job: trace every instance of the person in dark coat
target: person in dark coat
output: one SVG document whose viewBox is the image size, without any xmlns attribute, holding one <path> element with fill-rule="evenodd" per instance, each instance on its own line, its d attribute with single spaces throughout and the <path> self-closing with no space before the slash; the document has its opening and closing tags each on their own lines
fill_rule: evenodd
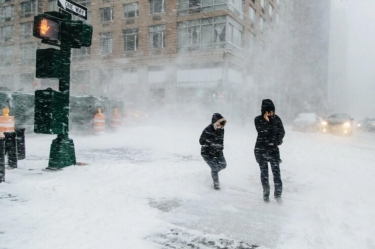
<svg viewBox="0 0 375 249">
<path fill-rule="evenodd" d="M 263 189 L 263 197 L 265 202 L 269 202 L 270 188 L 268 177 L 268 162 L 269 162 L 272 170 L 275 189 L 274 196 L 277 201 L 281 203 L 282 187 L 282 183 L 279 164 L 281 163 L 279 147 L 283 142 L 283 139 L 285 135 L 285 131 L 281 119 L 275 113 L 275 107 L 271 99 L 267 99 L 262 100 L 261 112 L 260 116 L 255 117 L 254 121 L 256 129 L 258 133 L 254 151 L 256 160 L 259 165 L 261 173 L 261 181 Z"/>
<path fill-rule="evenodd" d="M 219 178 L 218 174 L 221 170 L 226 168 L 227 164 L 225 158 L 223 154 L 224 144 L 224 127 L 227 121 L 222 115 L 218 113 L 213 113 L 211 124 L 206 127 L 203 131 L 200 137 L 199 142 L 201 146 L 201 154 L 205 162 L 210 166 L 211 170 L 211 174 L 213 181 L 215 189 L 219 189 Z"/>
</svg>

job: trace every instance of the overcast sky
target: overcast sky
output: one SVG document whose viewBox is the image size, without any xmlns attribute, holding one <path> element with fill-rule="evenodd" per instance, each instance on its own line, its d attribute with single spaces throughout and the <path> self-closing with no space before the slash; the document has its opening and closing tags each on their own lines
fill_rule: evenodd
<svg viewBox="0 0 375 249">
<path fill-rule="evenodd" d="M 357 118 L 363 118 L 363 116 L 370 116 L 375 117 L 375 0 L 331 0 L 332 4 L 332 14 L 334 14 L 341 9 L 345 10 L 348 25 L 347 36 L 347 44 L 348 48 L 347 55 L 347 68 L 348 72 L 347 77 L 349 89 L 349 101 L 350 107 L 349 109 L 352 115 Z"/>
</svg>

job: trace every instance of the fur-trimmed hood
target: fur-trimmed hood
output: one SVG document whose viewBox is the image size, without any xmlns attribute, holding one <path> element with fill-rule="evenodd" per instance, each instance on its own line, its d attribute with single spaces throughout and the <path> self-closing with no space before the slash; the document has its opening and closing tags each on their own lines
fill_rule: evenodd
<svg viewBox="0 0 375 249">
<path fill-rule="evenodd" d="M 212 117 L 212 121 L 211 121 L 215 129 L 217 129 L 219 125 L 223 125 L 222 126 L 223 129 L 227 122 L 227 120 L 219 113 L 214 113 Z"/>
</svg>

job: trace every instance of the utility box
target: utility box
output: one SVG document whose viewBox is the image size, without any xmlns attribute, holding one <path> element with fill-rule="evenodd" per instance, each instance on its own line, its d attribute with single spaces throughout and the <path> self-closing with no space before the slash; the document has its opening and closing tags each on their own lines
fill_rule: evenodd
<svg viewBox="0 0 375 249">
<path fill-rule="evenodd" d="M 34 125 L 34 132 L 41 134 L 66 134 L 69 130 L 68 123 L 69 125 L 69 95 L 54 90 L 50 88 L 49 89 L 35 91 L 35 102 Z"/>
</svg>

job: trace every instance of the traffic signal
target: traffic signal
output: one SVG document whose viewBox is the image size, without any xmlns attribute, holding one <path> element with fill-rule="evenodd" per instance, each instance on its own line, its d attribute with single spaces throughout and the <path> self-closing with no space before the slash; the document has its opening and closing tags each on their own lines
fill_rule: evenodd
<svg viewBox="0 0 375 249">
<path fill-rule="evenodd" d="M 48 48 L 46 49 L 37 49 L 36 58 L 36 78 L 63 78 L 64 74 L 64 67 L 66 67 L 62 61 L 61 58 L 62 58 L 61 51 L 53 48 Z"/>
<path fill-rule="evenodd" d="M 70 22 L 63 22 L 61 26 L 61 36 L 62 42 L 65 42 L 69 44 L 71 48 L 91 47 L 93 27 L 91 25 L 85 24 L 81 21 L 72 21 Z"/>
<path fill-rule="evenodd" d="M 57 44 L 59 41 L 67 45 L 71 48 L 91 47 L 93 28 L 91 25 L 85 24 L 81 21 L 71 21 L 71 14 L 64 14 L 57 12 L 44 12 L 46 13 L 35 16 L 34 19 L 33 36 L 44 40 L 44 43 L 48 43 Z"/>
<path fill-rule="evenodd" d="M 42 14 L 34 17 L 33 36 L 46 40 L 56 42 L 60 40 L 60 23 L 57 19 L 53 19 L 46 15 Z"/>
<path fill-rule="evenodd" d="M 67 100 L 69 103 L 69 95 L 61 92 L 48 88 L 44 90 L 39 90 L 35 91 L 35 101 L 34 124 L 34 132 L 38 134 L 62 134 L 69 130 L 68 123 L 69 125 L 69 106 L 66 106 Z"/>
</svg>

